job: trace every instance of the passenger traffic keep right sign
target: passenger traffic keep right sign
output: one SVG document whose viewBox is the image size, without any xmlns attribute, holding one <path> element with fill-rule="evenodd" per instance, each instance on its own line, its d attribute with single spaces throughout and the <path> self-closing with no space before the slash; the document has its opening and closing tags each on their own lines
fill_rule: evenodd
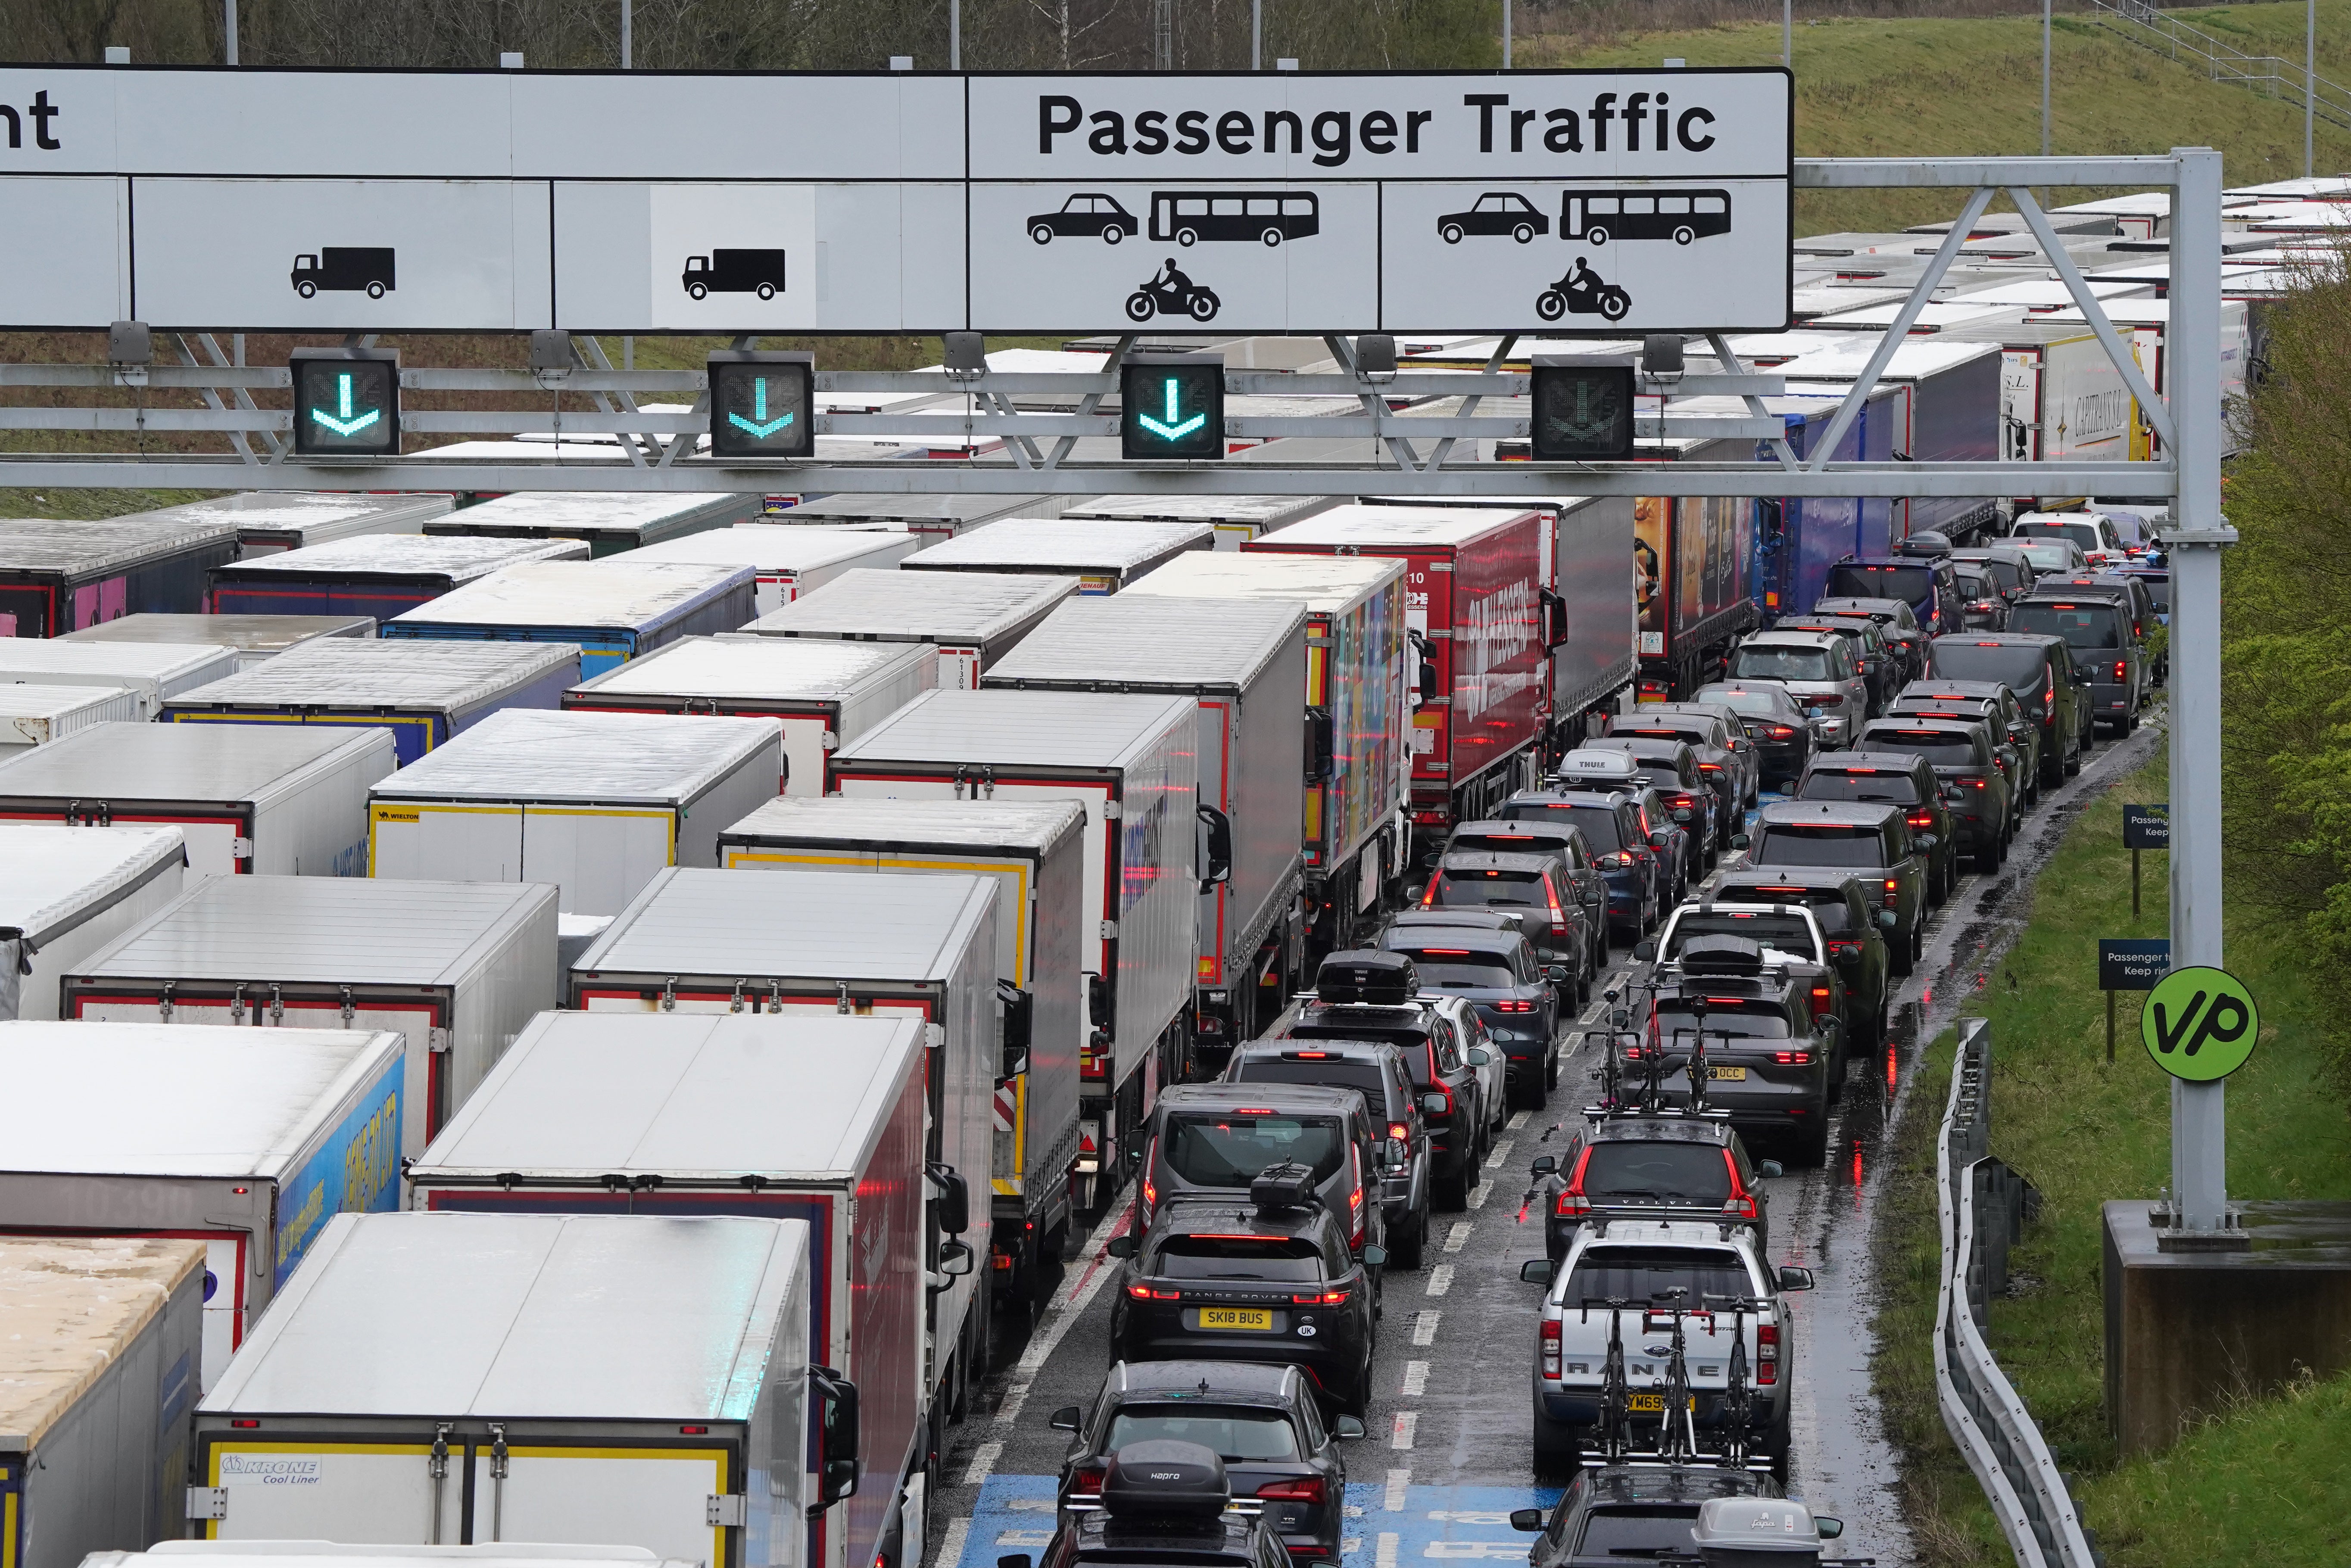
<svg viewBox="0 0 2351 1568">
<path fill-rule="evenodd" d="M 2175 1077 L 2196 1082 L 2216 1081 L 2234 1072 L 2250 1058 L 2259 1033 L 2259 1013 L 2249 989 L 2232 975 L 2215 968 L 2199 966 L 2171 971 L 2150 992 L 2142 1014 L 2142 1037 L 2155 1063 Z"/>
</svg>

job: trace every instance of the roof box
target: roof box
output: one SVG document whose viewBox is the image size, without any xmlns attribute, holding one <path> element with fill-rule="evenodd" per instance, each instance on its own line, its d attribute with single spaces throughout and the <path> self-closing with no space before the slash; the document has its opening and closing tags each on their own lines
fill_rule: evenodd
<svg viewBox="0 0 2351 1568">
<path fill-rule="evenodd" d="M 1170 1440 L 1147 1440 L 1126 1444 L 1110 1458 L 1101 1492 L 1103 1508 L 1117 1520 L 1174 1517 L 1212 1519 L 1221 1514 L 1230 1500 L 1229 1486 L 1222 1459 L 1216 1451 L 1198 1444 Z"/>
<path fill-rule="evenodd" d="M 1320 1199 L 1311 1166 L 1298 1162 L 1287 1162 L 1265 1168 L 1250 1183 L 1251 1201 L 1261 1215 L 1276 1216 L 1310 1206 Z"/>
<path fill-rule="evenodd" d="M 1409 957 L 1399 953 L 1372 950 L 1353 950 L 1332 952 L 1324 958 L 1317 973 L 1316 994 L 1324 1002 L 1400 1006 L 1415 1000 L 1420 988 L 1416 967 Z"/>
<path fill-rule="evenodd" d="M 1643 771 L 1643 764 L 1628 752 L 1617 749 L 1603 750 L 1579 750 L 1564 754 L 1554 773 L 1554 777 L 1575 787 L 1632 783 Z"/>
<path fill-rule="evenodd" d="M 1741 937 L 1725 935 L 1696 936 L 1681 947 L 1677 960 L 1685 975 L 1756 975 L 1762 970 L 1761 948 L 1756 941 Z"/>
<path fill-rule="evenodd" d="M 1950 539 L 1943 533 L 1929 530 L 1922 530 L 1912 534 L 1896 546 L 1896 555 L 1905 556 L 1947 556 L 1950 555 L 1954 547 Z"/>
<path fill-rule="evenodd" d="M 1793 1568 L 1820 1562 L 1821 1545 L 1817 1524 L 1803 1502 L 1777 1498 L 1739 1497 L 1711 1499 L 1701 1504 L 1693 1534 L 1699 1557 L 1708 1568 Z"/>
<path fill-rule="evenodd" d="M 1525 933 L 1528 913 L 1495 909 L 1438 907 L 1412 909 L 1398 912 L 1390 921 L 1391 929 L 1441 928 L 1477 929 Z"/>
</svg>

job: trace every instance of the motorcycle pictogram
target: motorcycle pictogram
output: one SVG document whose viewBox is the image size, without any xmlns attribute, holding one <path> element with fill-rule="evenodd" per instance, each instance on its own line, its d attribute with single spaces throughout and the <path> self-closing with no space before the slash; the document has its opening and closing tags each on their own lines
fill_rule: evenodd
<svg viewBox="0 0 2351 1568">
<path fill-rule="evenodd" d="M 1214 319 L 1221 305 L 1214 291 L 1194 284 L 1171 257 L 1167 257 L 1163 270 L 1128 296 L 1124 306 L 1132 321 L 1146 322 L 1157 315 L 1179 315 L 1204 323 Z"/>
<path fill-rule="evenodd" d="M 1620 320 L 1630 311 L 1630 296 L 1623 287 L 1607 283 L 1579 256 L 1569 273 L 1540 295 L 1536 303 L 1537 315 L 1544 321 L 1556 321 L 1565 313 L 1598 314 L 1610 322 Z"/>
</svg>

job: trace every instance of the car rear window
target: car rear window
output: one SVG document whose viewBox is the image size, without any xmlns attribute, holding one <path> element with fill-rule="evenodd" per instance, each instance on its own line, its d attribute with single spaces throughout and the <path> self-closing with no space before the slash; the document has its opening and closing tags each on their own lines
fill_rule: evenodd
<svg viewBox="0 0 2351 1568">
<path fill-rule="evenodd" d="M 1435 884 L 1435 896 L 1429 902 L 1438 906 L 1466 906 L 1543 907 L 1546 901 L 1543 879 L 1540 871 L 1505 870 L 1441 871 Z"/>
<path fill-rule="evenodd" d="M 1711 735 L 1711 725 L 1701 722 L 1693 722 L 1686 726 L 1675 726 L 1653 721 L 1638 728 L 1611 727 L 1611 736 L 1646 738 L 1667 741 L 1679 741 L 1693 744 L 1708 742 Z"/>
<path fill-rule="evenodd" d="M 1144 1266 L 1146 1272 L 1160 1278 L 1211 1280 L 1258 1280 L 1286 1282 L 1318 1282 L 1324 1276 L 1322 1251 L 1313 1241 L 1301 1238 L 1180 1234 L 1165 1237 Z"/>
<path fill-rule="evenodd" d="M 1932 646 L 1931 664 L 1933 674 L 1949 680 L 2001 681 L 2022 695 L 2033 695 L 2041 689 L 2044 673 L 2044 656 L 2041 649 L 2031 645 L 1980 642 L 1960 639 L 1938 639 Z"/>
<path fill-rule="evenodd" d="M 1247 1055 L 1238 1060 L 1228 1081 L 1239 1083 L 1280 1083 L 1322 1085 L 1360 1090 L 1379 1116 L 1385 1117 L 1387 1083 L 1377 1063 L 1337 1055 L 1294 1060 L 1287 1054 L 1281 1056 Z"/>
<path fill-rule="evenodd" d="M 1335 1116 L 1257 1115 L 1238 1112 L 1207 1112 L 1170 1118 L 1163 1158 L 1171 1170 L 1191 1185 L 1216 1188 L 1245 1188 L 1269 1166 L 1293 1161 L 1311 1165 L 1318 1183 L 1336 1174 L 1344 1147 L 1344 1132 Z"/>
<path fill-rule="evenodd" d="M 1525 801 L 1506 803 L 1499 810 L 1505 820 L 1549 819 L 1568 822 L 1579 829 L 1595 854 L 1609 854 L 1623 848 L 1614 809 L 1605 805 Z"/>
<path fill-rule="evenodd" d="M 1579 1557 L 1652 1558 L 1667 1554 L 1692 1555 L 1695 1552 L 1693 1529 L 1698 1511 L 1695 1503 L 1597 1509 L 1589 1513 L 1573 1555 Z"/>
<path fill-rule="evenodd" d="M 2104 549 L 2105 545 L 2095 525 L 2085 523 L 2026 522 L 2017 524 L 2013 531 L 2013 536 L 2070 540 L 2081 548 L 2085 554 Z"/>
<path fill-rule="evenodd" d="M 1727 1251 L 1596 1245 L 1586 1249 L 1566 1283 L 1563 1300 L 1572 1308 L 1587 1300 L 1620 1300 L 1696 1309 L 1703 1306 L 1705 1296 L 1751 1296 L 1754 1285 L 1737 1255 Z"/>
<path fill-rule="evenodd" d="M 1723 1034 L 1743 1038 L 1790 1039 L 1792 1031 L 1781 1003 L 1764 999 L 1709 997 L 1703 1024 L 1708 1039 Z M 1686 1039 L 1695 1039 L 1699 1021 L 1687 998 L 1677 996 L 1661 999 L 1656 1005 L 1656 1020 L 1659 1034 L 1669 1043 L 1678 1031 Z"/>
<path fill-rule="evenodd" d="M 1723 1149 L 1707 1145 L 1678 1142 L 1611 1142 L 1593 1144 L 1583 1171 L 1583 1190 L 1591 1199 L 1638 1202 L 1719 1204 L 1730 1196 L 1729 1175 Z"/>
<path fill-rule="evenodd" d="M 1761 691 L 1708 688 L 1698 693 L 1699 699 L 1727 705 L 1741 713 L 1768 718 L 1784 716 L 1788 706 L 1782 700 L 1785 694 L 1773 691 Z"/>
<path fill-rule="evenodd" d="M 1804 779 L 1795 798 L 1806 800 L 1888 804 L 1907 806 L 1919 804 L 1919 792 L 1911 775 L 1886 771 L 1863 772 L 1832 768 L 1814 768 Z"/>
<path fill-rule="evenodd" d="M 1667 960 L 1677 956 L 1687 940 L 1699 936 L 1735 935 L 1796 954 L 1812 954 L 1813 944 L 1810 927 L 1801 916 L 1763 912 L 1693 909 L 1680 915 L 1675 924 L 1672 940 L 1664 955 Z"/>
<path fill-rule="evenodd" d="M 1876 826 L 1834 825 L 1771 825 L 1765 826 L 1750 858 L 1754 865 L 1780 865 L 1876 867 L 1885 865 L 1883 839 Z"/>
<path fill-rule="evenodd" d="M 1922 756 L 1933 764 L 1950 766 L 1969 765 L 1978 761 L 1972 739 L 1942 730 L 1894 728 L 1879 726 L 1865 731 L 1858 743 L 1863 749 L 1904 753 Z"/>
<path fill-rule="evenodd" d="M 2037 603 L 2029 601 L 2017 605 L 2011 612 L 2011 629 L 2021 633 L 2062 636 L 2070 648 L 2090 649 L 2119 648 L 2117 608 L 2110 603 Z"/>
<path fill-rule="evenodd" d="M 1933 586 L 1932 567 L 1909 566 L 1846 564 L 1831 567 L 1823 597 L 1897 598 L 1915 606 L 1928 597 Z"/>
<path fill-rule="evenodd" d="M 1132 1442 L 1153 1440 L 1182 1441 L 1199 1444 L 1219 1454 L 1227 1462 L 1281 1460 L 1300 1458 L 1300 1444 L 1289 1417 L 1278 1410 L 1206 1407 L 1134 1405 L 1116 1411 L 1102 1449 L 1112 1453 Z"/>
<path fill-rule="evenodd" d="M 1765 901 L 1804 904 L 1810 909 L 1824 934 L 1833 936 L 1851 929 L 1850 913 L 1843 888 L 1758 886 L 1726 888 L 1723 896 Z"/>
<path fill-rule="evenodd" d="M 1734 678 L 1752 680 L 1787 680 L 1818 681 L 1834 679 L 1827 651 L 1818 647 L 1748 643 L 1734 650 L 1726 672 Z"/>
<path fill-rule="evenodd" d="M 1563 837 L 1553 838 L 1541 834 L 1519 835 L 1458 832 L 1449 842 L 1448 848 L 1465 850 L 1485 850 L 1499 853 L 1541 853 L 1557 855 L 1571 867 L 1580 867 L 1581 863 L 1573 841 Z"/>
</svg>

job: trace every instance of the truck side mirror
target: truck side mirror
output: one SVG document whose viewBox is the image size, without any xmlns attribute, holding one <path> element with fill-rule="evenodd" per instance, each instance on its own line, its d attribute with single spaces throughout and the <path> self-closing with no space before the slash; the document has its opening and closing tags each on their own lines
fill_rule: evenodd
<svg viewBox="0 0 2351 1568">
<path fill-rule="evenodd" d="M 1204 831 L 1200 890 L 1205 892 L 1217 884 L 1228 881 L 1231 874 L 1232 837 L 1230 818 L 1217 807 L 1199 803 L 1196 807 L 1196 817 Z"/>
<path fill-rule="evenodd" d="M 1547 652 L 1563 645 L 1569 639 L 1569 627 L 1564 598 L 1555 591 L 1548 588 L 1541 588 L 1540 598 L 1542 646 Z"/>
<path fill-rule="evenodd" d="M 1085 976 L 1089 1023 L 1100 1028 L 1108 1028 L 1113 1021 L 1112 995 L 1106 980 L 1100 974 L 1089 971 Z"/>
<path fill-rule="evenodd" d="M 1419 662 L 1417 673 L 1418 688 L 1421 694 L 1418 700 L 1419 703 L 1426 704 L 1438 695 L 1438 673 L 1435 661 L 1425 659 Z"/>
<path fill-rule="evenodd" d="M 809 1376 L 818 1402 L 819 1432 L 823 1462 L 820 1477 L 820 1509 L 855 1494 L 860 1468 L 860 1422 L 859 1394 L 856 1386 L 831 1367 L 810 1366 Z"/>
<path fill-rule="evenodd" d="M 947 1241 L 941 1245 L 940 1272 L 946 1279 L 959 1279 L 974 1272 L 976 1262 L 975 1251 L 967 1244 L 959 1241 Z"/>
<path fill-rule="evenodd" d="M 1000 1077 L 1016 1077 L 1027 1070 L 1032 1027 L 1034 999 L 1030 992 L 1000 979 L 997 983 L 997 997 L 1003 1009 Z"/>
<path fill-rule="evenodd" d="M 1309 708 L 1305 767 L 1305 782 L 1310 784 L 1320 784 L 1330 776 L 1335 758 L 1335 732 L 1333 714 L 1326 708 Z"/>
<path fill-rule="evenodd" d="M 925 1174 L 937 1190 L 937 1222 L 942 1234 L 957 1237 L 970 1227 L 968 1189 L 964 1178 L 949 1166 L 934 1162 L 926 1166 Z"/>
</svg>

